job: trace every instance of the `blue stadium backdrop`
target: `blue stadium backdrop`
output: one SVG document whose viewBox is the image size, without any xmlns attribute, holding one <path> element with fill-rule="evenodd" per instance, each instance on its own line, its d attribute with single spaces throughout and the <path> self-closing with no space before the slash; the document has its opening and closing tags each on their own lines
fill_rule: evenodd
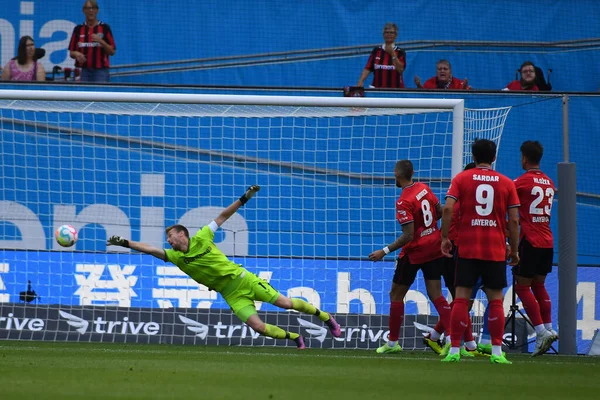
<svg viewBox="0 0 600 400">
<path fill-rule="evenodd" d="M 435 74 L 435 61 L 441 58 L 450 59 L 455 77 L 468 77 L 472 87 L 482 89 L 500 89 L 515 78 L 515 71 L 525 59 L 530 59 L 545 71 L 551 68 L 554 90 L 596 92 L 600 86 L 597 67 L 600 63 L 600 51 L 592 45 L 575 48 L 569 42 L 550 48 L 516 48 L 509 45 L 494 47 L 443 47 L 442 41 L 559 42 L 600 38 L 600 26 L 597 22 L 600 4 L 595 0 L 557 1 L 537 0 L 527 1 L 511 0 L 491 3 L 486 0 L 432 0 L 383 2 L 375 0 L 289 1 L 217 1 L 159 0 L 141 3 L 134 0 L 100 0 L 99 19 L 111 24 L 118 50 L 111 60 L 111 66 L 122 66 L 143 63 L 220 58 L 209 63 L 214 67 L 196 71 L 164 72 L 165 64 L 159 72 L 146 75 L 115 77 L 116 82 L 138 82 L 215 85 L 340 87 L 355 84 L 367 61 L 370 48 L 353 48 L 382 43 L 382 28 L 385 22 L 396 22 L 399 27 L 398 42 L 412 42 L 422 46 L 426 40 L 438 42 L 435 48 L 422 48 L 407 51 L 406 87 L 415 87 L 412 81 L 414 74 L 426 79 Z M 38 47 L 44 47 L 48 53 L 42 61 L 49 72 L 54 65 L 73 67 L 73 61 L 68 57 L 67 46 L 73 27 L 84 20 L 79 0 L 67 2 L 61 0 L 5 1 L 0 18 L 0 63 L 3 67 L 15 53 L 19 37 L 30 34 Z M 308 50 L 311 57 L 291 61 L 284 55 L 259 58 L 268 61 L 263 64 L 250 63 L 219 69 L 213 66 L 224 63 L 251 61 L 240 56 L 275 54 Z M 346 52 L 330 57 L 309 50 L 347 47 Z M 132 71 L 130 67 L 113 72 Z M 181 68 L 187 64 L 174 64 Z"/>
<path fill-rule="evenodd" d="M 258 54 L 379 43 L 383 23 L 392 20 L 400 25 L 399 41 L 446 40 L 561 41 L 600 37 L 600 26 L 594 18 L 600 13 L 600 4 L 594 1 L 508 1 L 492 5 L 483 0 L 468 2 L 416 1 L 387 4 L 376 1 L 239 2 L 139 1 L 101 0 L 100 18 L 112 24 L 118 47 L 113 66 L 137 63 Z M 164 208 L 166 226 L 180 218 L 171 211 L 224 206 L 247 182 L 236 182 L 235 188 L 221 186 L 214 170 L 193 161 L 150 162 L 131 149 L 79 147 L 51 137 L 43 143 L 4 128 L 0 145 L 2 182 L 0 201 L 28 208 L 47 239 L 29 245 L 41 251 L 0 250 L 0 302 L 15 302 L 30 279 L 44 304 L 83 305 L 81 287 L 94 267 L 102 279 L 120 279 L 130 281 L 132 293 L 127 293 L 131 307 L 158 307 L 159 280 L 170 273 L 161 262 L 141 255 L 105 254 L 97 239 L 104 239 L 100 225 L 85 227 L 75 252 L 56 252 L 52 238 L 53 215 L 58 205 L 118 204 L 126 217 L 134 240 L 141 238 L 142 207 Z M 375 267 L 363 259 L 373 249 L 371 245 L 352 247 L 352 260 L 271 258 L 270 248 L 260 243 L 277 243 L 278 256 L 294 256 L 297 242 L 311 248 L 297 252 L 304 255 L 314 251 L 314 237 L 271 236 L 255 210 L 277 200 L 266 184 L 256 203 L 239 212 L 248 224 L 249 238 L 248 257 L 237 259 L 255 273 L 271 271 L 271 282 L 284 293 L 310 282 L 323 307 L 335 311 L 363 312 L 360 301 L 352 301 L 349 310 L 339 310 L 338 299 L 340 291 L 365 290 L 373 295 L 376 313 L 386 313 L 388 282 L 393 266 L 391 262 Z M 600 98 L 591 96 L 570 96 L 571 159 L 577 164 L 578 206 L 578 350 L 585 353 L 595 329 L 600 328 L 600 269 L 585 266 L 600 264 L 595 227 L 600 224 L 599 169 L 592 166 L 597 165 L 597 116 L 600 111 Z M 552 80 L 555 90 L 596 91 L 599 84 L 597 70 L 600 60 L 598 50 L 560 51 L 543 49 L 523 53 L 509 50 L 488 51 L 425 50 L 408 52 L 408 66 L 405 77 L 410 87 L 413 75 L 432 76 L 436 58 L 450 58 L 456 76 L 466 76 L 474 87 L 498 89 L 514 78 L 514 71 L 525 58 L 553 71 Z M 350 51 L 348 55 L 327 59 L 219 69 L 114 77 L 115 82 L 161 83 L 218 85 L 339 87 L 355 83 L 369 54 Z M 535 138 L 545 143 L 544 170 L 556 181 L 556 164 L 562 160 L 561 99 L 500 94 L 484 96 L 465 94 L 468 108 L 512 106 L 500 148 L 497 168 L 511 178 L 520 175 L 518 148 L 523 139 Z M 65 51 L 73 25 L 82 21 L 81 6 L 76 2 L 67 7 L 62 0 L 16 1 L 5 3 L 0 18 L 0 61 L 3 66 L 14 55 L 19 36 L 29 34 L 48 52 L 43 62 L 49 71 L 53 65 L 73 66 Z M 163 177 L 166 192 L 154 198 L 145 198 L 141 187 L 144 173 Z M 27 241 L 17 226 L 0 220 L 0 249 L 8 241 Z M 71 182 L 60 196 L 48 181 L 57 176 L 69 176 L 82 187 L 74 193 Z M 119 174 L 117 187 L 112 195 L 92 196 L 106 191 L 99 182 L 109 182 L 111 174 Z M 225 307 L 221 299 L 208 292 L 197 299 L 217 308 Z M 312 272 L 316 264 L 327 272 L 324 277 L 303 276 L 301 266 Z M 198 191 L 198 185 L 213 184 L 214 197 L 205 199 Z M 555 272 L 548 281 L 556 305 L 557 282 Z M 256 175 L 259 180 L 274 182 L 288 178 L 262 174 Z M 293 221 L 305 218 L 300 208 L 290 207 Z M 117 160 L 114 166 L 95 164 L 95 158 Z M 276 225 L 285 220 L 272 212 L 266 220 Z M 350 289 L 339 286 L 340 273 L 350 279 Z M 392 234 L 398 230 L 393 221 L 386 221 L 386 230 Z M 132 30 L 132 17 L 144 28 Z M 544 18 L 532 18 L 536 11 L 543 10 Z M 111 304 L 118 304 L 121 294 L 117 293 Z M 409 305 L 407 313 L 417 313 L 416 307 Z M 15 153 L 13 143 L 19 143 L 20 153 Z M 17 162 L 27 154 L 28 163 Z"/>
</svg>

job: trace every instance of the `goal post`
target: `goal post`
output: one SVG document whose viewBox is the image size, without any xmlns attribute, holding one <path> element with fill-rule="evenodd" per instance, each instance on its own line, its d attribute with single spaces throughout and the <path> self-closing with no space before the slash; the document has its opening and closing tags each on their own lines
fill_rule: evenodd
<svg viewBox="0 0 600 400">
<path fill-rule="evenodd" d="M 307 108 L 316 107 L 334 109 L 332 115 L 345 115 L 339 108 L 350 108 L 349 115 L 355 115 L 360 112 L 360 108 L 370 109 L 368 115 L 387 114 L 391 113 L 391 109 L 408 109 L 415 113 L 439 110 L 447 110 L 452 111 L 452 172 L 453 176 L 462 170 L 464 123 L 464 99 L 364 98 L 354 97 L 350 98 L 298 96 L 236 95 L 171 94 L 164 93 L 103 92 L 67 91 L 44 91 L 0 90 L 0 100 L 12 101 L 75 102 L 84 102 L 89 104 L 85 107 L 72 106 L 73 111 L 79 110 L 86 113 L 99 112 L 93 105 L 107 103 L 155 103 L 159 108 L 151 108 L 138 112 L 156 115 L 161 115 L 160 106 L 162 104 L 217 105 L 226 106 L 269 106 L 278 107 L 283 111 L 285 106 L 296 107 L 298 111 L 285 110 L 286 115 L 297 115 L 303 107 Z M 228 108 L 214 110 L 214 115 L 228 116 Z M 197 115 L 193 110 L 186 110 L 180 115 Z M 24 103 L 19 106 L 25 110 L 28 103 Z M 199 114 L 208 115 L 207 110 Z M 29 107 L 33 110 L 38 108 L 34 106 Z M 106 112 L 102 108 L 100 112 Z"/>
<path fill-rule="evenodd" d="M 172 265 L 120 248 L 106 248 L 106 237 L 117 235 L 167 248 L 163 228 L 181 222 L 192 234 L 209 222 L 251 184 L 259 183 L 263 189 L 215 234 L 215 241 L 223 253 L 269 282 L 284 295 L 304 298 L 325 310 L 340 315 L 346 330 L 342 341 L 321 335 L 320 322 L 264 304 L 257 305 L 268 321 L 307 334 L 311 347 L 372 348 L 378 346 L 386 331 L 389 283 L 394 271 L 394 258 L 389 255 L 383 263 L 370 263 L 368 254 L 395 239 L 399 233 L 393 206 L 399 194 L 392 172 L 396 161 L 409 158 L 415 164 L 415 178 L 428 183 L 441 200 L 453 176 L 461 170 L 470 153 L 469 143 L 477 137 L 499 141 L 509 108 L 477 110 L 465 109 L 463 99 L 416 99 L 176 94 L 158 93 L 0 90 L 0 166 L 4 179 L 4 196 L 0 201 L 0 313 L 0 337 L 62 340 L 273 345 L 274 341 L 257 338 L 235 319 L 220 296 L 197 284 Z M 421 323 L 432 324 L 438 318 L 428 299 L 421 275 L 407 296 L 406 314 Z M 66 223 L 74 226 L 81 236 L 75 247 L 64 249 L 53 240 L 53 229 Z M 406 323 L 403 346 L 410 349 L 420 346 L 419 334 Z M 40 319 L 26 335 L 23 318 Z"/>
</svg>

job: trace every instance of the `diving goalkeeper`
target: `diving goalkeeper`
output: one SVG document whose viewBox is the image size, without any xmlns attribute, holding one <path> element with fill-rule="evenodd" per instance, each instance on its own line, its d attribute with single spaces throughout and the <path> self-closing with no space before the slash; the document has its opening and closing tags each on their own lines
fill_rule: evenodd
<svg viewBox="0 0 600 400">
<path fill-rule="evenodd" d="M 334 337 L 340 337 L 341 333 L 340 326 L 329 313 L 323 312 L 302 299 L 285 297 L 268 283 L 227 258 L 214 244 L 214 232 L 261 189 L 258 185 L 253 185 L 237 200 L 223 210 L 218 217 L 190 238 L 188 229 L 182 225 L 174 225 L 166 228 L 167 240 L 173 249 L 159 249 L 144 243 L 131 241 L 119 236 L 113 236 L 108 239 L 107 244 L 125 247 L 151 255 L 166 262 L 171 262 L 197 282 L 220 293 L 224 299 L 238 317 L 256 332 L 275 339 L 288 339 L 294 341 L 298 349 L 306 348 L 303 337 L 297 333 L 286 331 L 277 326 L 264 323 L 257 314 L 254 301 L 267 302 L 284 309 L 291 309 L 316 316 L 326 324 Z"/>
</svg>

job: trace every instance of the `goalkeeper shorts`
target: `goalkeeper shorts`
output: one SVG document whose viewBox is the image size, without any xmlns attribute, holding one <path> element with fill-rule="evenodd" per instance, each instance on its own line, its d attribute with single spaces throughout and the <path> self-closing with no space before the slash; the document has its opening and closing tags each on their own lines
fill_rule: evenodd
<svg viewBox="0 0 600 400">
<path fill-rule="evenodd" d="M 251 315 L 257 314 L 255 305 L 255 301 L 260 301 L 274 304 L 277 299 L 281 294 L 276 290 L 265 280 L 261 279 L 251 272 L 244 270 L 244 272 L 223 290 L 221 294 L 234 313 L 239 317 L 242 322 L 246 322 Z"/>
</svg>

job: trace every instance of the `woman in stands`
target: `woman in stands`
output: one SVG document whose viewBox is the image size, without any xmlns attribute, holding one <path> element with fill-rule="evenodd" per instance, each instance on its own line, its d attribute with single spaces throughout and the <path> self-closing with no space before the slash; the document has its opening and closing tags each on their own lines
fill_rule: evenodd
<svg viewBox="0 0 600 400">
<path fill-rule="evenodd" d="M 42 64 L 37 61 L 34 40 L 29 36 L 23 36 L 19 41 L 17 57 L 9 61 L 4 67 L 2 71 L 1 79 L 5 81 L 46 81 L 46 73 Z"/>
</svg>

